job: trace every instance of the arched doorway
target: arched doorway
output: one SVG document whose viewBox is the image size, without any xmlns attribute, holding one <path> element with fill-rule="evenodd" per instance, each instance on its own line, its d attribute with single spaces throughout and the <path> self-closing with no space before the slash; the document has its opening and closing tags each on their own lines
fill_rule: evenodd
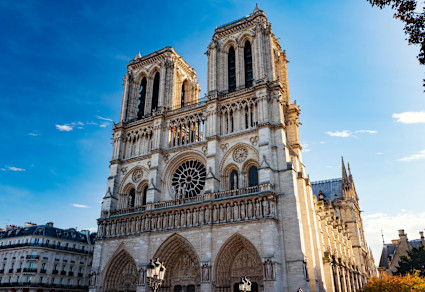
<svg viewBox="0 0 425 292">
<path fill-rule="evenodd" d="M 167 239 L 159 248 L 155 254 L 155 258 L 159 258 L 160 261 L 164 263 L 167 269 L 161 291 L 173 292 L 184 291 L 189 291 L 191 292 L 200 291 L 201 270 L 199 258 L 193 246 L 185 238 L 178 234 L 174 234 Z"/>
<path fill-rule="evenodd" d="M 104 278 L 104 292 L 136 291 L 138 276 L 137 267 L 135 261 L 127 251 L 121 250 L 110 260 L 106 268 L 106 272 Z"/>
<path fill-rule="evenodd" d="M 232 235 L 221 248 L 217 256 L 215 263 L 215 281 L 216 291 L 225 292 L 238 292 L 238 284 L 242 276 L 247 276 L 252 283 L 252 292 L 257 292 L 262 291 L 263 281 L 263 269 L 261 257 L 253 244 L 246 238 L 239 234 Z"/>
</svg>

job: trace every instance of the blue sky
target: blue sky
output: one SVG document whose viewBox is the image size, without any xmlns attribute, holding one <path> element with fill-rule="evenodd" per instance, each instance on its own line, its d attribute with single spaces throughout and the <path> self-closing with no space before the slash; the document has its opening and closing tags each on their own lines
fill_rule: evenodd
<svg viewBox="0 0 425 292">
<path fill-rule="evenodd" d="M 61 227 L 94 228 L 100 211 L 99 203 L 105 192 L 109 161 L 112 153 L 111 142 L 112 121 L 118 122 L 121 102 L 122 81 L 128 62 L 140 49 L 142 56 L 171 44 L 197 71 L 203 96 L 206 88 L 206 50 L 216 26 L 238 19 L 252 12 L 256 1 L 162 1 L 160 5 L 143 1 L 0 1 L 0 81 L 0 121 L 2 125 L 0 151 L 0 226 L 10 223 L 22 225 L 26 220 L 42 224 L 51 220 Z M 424 228 L 425 121 L 425 99 L 421 84 L 424 74 L 416 59 L 418 48 L 407 44 L 400 22 L 392 18 L 392 11 L 372 8 L 366 0 L 335 1 L 288 0 L 284 1 L 257 1 L 265 12 L 290 61 L 288 66 L 291 97 L 301 108 L 301 138 L 304 145 L 304 161 L 312 181 L 340 177 L 341 155 L 350 163 L 365 220 L 366 236 L 378 259 L 383 228 L 386 241 L 397 237 L 397 229 L 404 228 L 411 239 L 418 237 L 418 232 Z"/>
</svg>

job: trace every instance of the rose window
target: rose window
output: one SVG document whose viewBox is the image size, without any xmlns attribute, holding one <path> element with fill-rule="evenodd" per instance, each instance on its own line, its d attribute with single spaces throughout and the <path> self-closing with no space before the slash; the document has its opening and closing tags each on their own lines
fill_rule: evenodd
<svg viewBox="0 0 425 292">
<path fill-rule="evenodd" d="M 176 198 L 182 198 L 193 197 L 201 193 L 205 185 L 206 171 L 205 166 L 197 160 L 190 160 L 183 163 L 178 167 L 173 176 L 171 184 Z"/>
</svg>

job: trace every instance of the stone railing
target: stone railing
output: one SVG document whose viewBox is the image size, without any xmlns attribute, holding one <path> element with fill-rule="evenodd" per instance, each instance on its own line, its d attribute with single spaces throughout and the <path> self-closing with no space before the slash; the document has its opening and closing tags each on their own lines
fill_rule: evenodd
<svg viewBox="0 0 425 292">
<path fill-rule="evenodd" d="M 125 216 L 114 216 L 107 218 L 103 217 L 98 220 L 98 238 L 105 238 L 130 235 L 145 232 L 171 230 L 211 224 L 222 224 L 226 223 L 261 219 L 266 218 L 273 218 L 277 219 L 277 195 L 273 193 L 271 184 L 266 184 L 253 187 L 224 192 L 205 194 L 201 196 L 146 205 L 146 209 L 138 213 L 128 214 Z"/>
</svg>

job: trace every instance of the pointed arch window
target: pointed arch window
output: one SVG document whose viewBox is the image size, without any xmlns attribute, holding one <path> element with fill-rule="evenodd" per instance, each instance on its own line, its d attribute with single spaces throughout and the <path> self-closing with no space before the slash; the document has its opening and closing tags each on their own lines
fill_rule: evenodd
<svg viewBox="0 0 425 292">
<path fill-rule="evenodd" d="M 233 47 L 234 46 L 230 47 L 228 54 L 228 84 L 229 92 L 232 92 L 236 90 L 236 72 L 235 55 L 235 51 Z"/>
<path fill-rule="evenodd" d="M 249 187 L 256 186 L 258 185 L 258 168 L 256 166 L 252 166 L 249 170 L 248 173 L 248 177 Z"/>
<path fill-rule="evenodd" d="M 233 170 L 231 173 L 230 178 L 230 186 L 231 190 L 234 190 L 239 188 L 239 175 L 237 170 Z"/>
<path fill-rule="evenodd" d="M 185 83 L 187 82 L 183 82 L 182 84 L 181 93 L 181 107 L 184 107 L 185 101 Z"/>
<path fill-rule="evenodd" d="M 149 185 L 146 185 L 143 190 L 142 195 L 142 205 L 146 205 L 147 194 L 148 186 Z"/>
<path fill-rule="evenodd" d="M 128 207 L 131 208 L 135 206 L 135 189 L 133 188 L 130 192 L 128 198 Z"/>
<path fill-rule="evenodd" d="M 152 112 L 157 110 L 158 104 L 159 94 L 160 76 L 159 72 L 158 71 L 155 75 L 153 85 L 152 103 L 151 107 L 152 111 Z"/>
<path fill-rule="evenodd" d="M 137 117 L 139 119 L 143 118 L 144 114 L 145 107 L 146 93 L 147 81 L 146 77 L 144 77 L 141 82 L 139 94 L 138 111 Z"/>
<path fill-rule="evenodd" d="M 245 87 L 251 87 L 253 84 L 253 74 L 252 55 L 252 50 L 250 42 L 248 40 L 245 42 L 244 51 L 244 55 L 245 83 Z"/>
</svg>

